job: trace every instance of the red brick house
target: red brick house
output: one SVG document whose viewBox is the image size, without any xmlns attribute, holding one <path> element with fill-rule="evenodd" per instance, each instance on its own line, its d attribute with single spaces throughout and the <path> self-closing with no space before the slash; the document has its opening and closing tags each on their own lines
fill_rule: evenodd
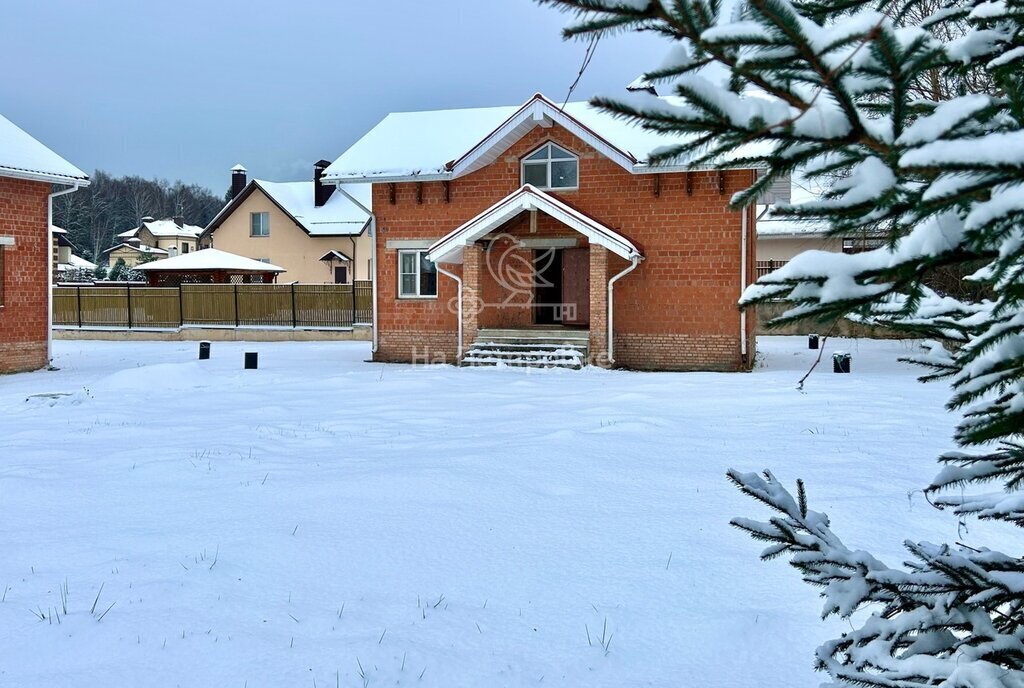
<svg viewBox="0 0 1024 688">
<path fill-rule="evenodd" d="M 50 357 L 50 292 L 56 246 L 51 233 L 51 201 L 54 196 L 71 192 L 89 183 L 87 175 L 66 161 L 5 118 L 0 115 L 0 374 L 38 369 L 47 365 Z"/>
<path fill-rule="evenodd" d="M 754 181 L 754 169 L 716 170 L 647 166 L 643 157 L 666 141 L 658 135 L 622 122 L 581 102 L 560 107 L 538 94 L 521 106 L 391 114 L 342 155 L 323 173 L 325 183 L 372 183 L 373 230 L 375 238 L 375 304 L 374 361 L 595 365 L 668 370 L 744 370 L 754 357 L 753 317 L 739 313 L 735 305 L 743 287 L 754 278 L 754 213 L 729 211 L 729 197 Z"/>
</svg>

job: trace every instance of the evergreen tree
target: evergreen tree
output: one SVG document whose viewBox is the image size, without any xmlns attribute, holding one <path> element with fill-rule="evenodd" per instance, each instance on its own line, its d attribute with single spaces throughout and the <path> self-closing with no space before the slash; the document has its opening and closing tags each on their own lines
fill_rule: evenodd
<svg viewBox="0 0 1024 688">
<path fill-rule="evenodd" d="M 127 277 L 128 269 L 125 260 L 121 257 L 119 257 L 109 271 L 108 275 L 108 279 L 112 281 L 124 281 Z"/>
<path fill-rule="evenodd" d="M 793 218 L 827 222 L 834 236 L 884 235 L 883 247 L 855 255 L 806 252 L 746 290 L 743 307 L 773 298 L 788 301 L 790 307 L 775 323 L 855 317 L 928 338 L 922 353 L 909 360 L 929 369 L 922 380 L 947 380 L 953 389 L 949 410 L 963 412 L 954 439 L 966 449 L 941 456 L 942 469 L 926 488 L 932 502 L 957 514 L 1024 526 L 1024 174 L 1024 6 L 1016 0 L 836 0 L 739 0 L 729 5 L 718 0 L 538 0 L 576 14 L 565 35 L 590 38 L 627 30 L 657 32 L 673 44 L 665 63 L 645 77 L 672 90 L 673 99 L 645 95 L 595 99 L 595 105 L 677 139 L 653 154 L 653 161 L 764 168 L 766 175 L 731 200 L 737 210 L 751 203 L 775 180 L 799 170 L 828 189 L 819 201 L 778 209 Z M 843 544 L 825 515 L 810 510 L 802 482 L 791 493 L 772 476 L 729 471 L 729 477 L 742 491 L 778 512 L 768 522 L 737 518 L 732 524 L 768 544 L 762 558 L 785 557 L 824 597 L 824 614 L 849 618 L 852 630 L 818 648 L 815 661 L 840 686 L 1024 687 L 1024 559 L 994 548 L 906 541 L 911 560 L 896 568 Z M 982 288 L 941 294 L 929 286 L 931 277 L 953 266 Z M 929 94 L 925 84 L 955 85 L 954 91 Z M 973 495 L 968 488 L 984 485 L 1001 487 Z"/>
</svg>

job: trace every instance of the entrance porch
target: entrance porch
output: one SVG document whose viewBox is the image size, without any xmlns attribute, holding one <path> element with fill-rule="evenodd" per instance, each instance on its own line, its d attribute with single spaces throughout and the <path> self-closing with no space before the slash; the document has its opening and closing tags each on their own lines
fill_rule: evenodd
<svg viewBox="0 0 1024 688">
<path fill-rule="evenodd" d="M 432 245 L 428 255 L 441 273 L 458 282 L 458 295 L 453 309 L 458 311 L 458 351 L 460 363 L 479 365 L 499 364 L 579 367 L 585 364 L 612 366 L 612 284 L 637 266 L 643 256 L 630 240 L 545 192 L 526 185 Z M 615 260 L 627 267 L 611 278 L 609 262 Z"/>
</svg>

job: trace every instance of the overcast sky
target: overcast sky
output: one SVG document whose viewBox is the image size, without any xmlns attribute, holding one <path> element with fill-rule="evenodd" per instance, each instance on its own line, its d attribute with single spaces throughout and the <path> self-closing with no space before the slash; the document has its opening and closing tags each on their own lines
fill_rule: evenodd
<svg viewBox="0 0 1024 688">
<path fill-rule="evenodd" d="M 586 44 L 561 40 L 560 31 L 568 16 L 526 0 L 177 0 L 173 2 L 30 0 L 5 0 L 0 7 L 0 34 L 8 60 L 0 85 L 0 112 L 81 168 L 199 183 L 220 193 L 229 185 L 229 167 L 241 161 L 253 176 L 273 180 L 310 179 L 313 161 L 335 158 L 389 112 L 522 103 L 537 90 L 560 102 L 577 74 Z M 626 35 L 602 41 L 572 99 L 619 92 L 637 75 L 658 65 L 667 46 L 654 37 Z"/>
</svg>

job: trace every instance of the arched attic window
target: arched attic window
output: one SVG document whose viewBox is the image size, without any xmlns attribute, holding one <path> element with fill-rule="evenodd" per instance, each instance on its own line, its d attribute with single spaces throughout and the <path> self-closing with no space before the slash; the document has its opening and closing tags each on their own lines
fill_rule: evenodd
<svg viewBox="0 0 1024 688">
<path fill-rule="evenodd" d="M 529 184 L 542 189 L 573 189 L 578 188 L 578 159 L 573 154 L 553 143 L 548 142 L 522 160 L 522 184 Z"/>
</svg>

